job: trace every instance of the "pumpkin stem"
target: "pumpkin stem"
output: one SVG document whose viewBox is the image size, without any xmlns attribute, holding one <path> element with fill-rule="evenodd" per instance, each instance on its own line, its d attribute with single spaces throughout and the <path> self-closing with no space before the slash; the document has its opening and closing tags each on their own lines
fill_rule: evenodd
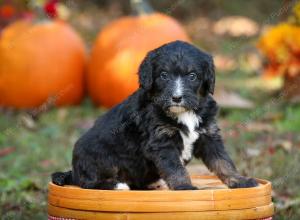
<svg viewBox="0 0 300 220">
<path fill-rule="evenodd" d="M 151 6 L 147 0 L 130 0 L 131 7 L 134 14 L 137 15 L 150 14 L 154 12 L 153 8 Z"/>
</svg>

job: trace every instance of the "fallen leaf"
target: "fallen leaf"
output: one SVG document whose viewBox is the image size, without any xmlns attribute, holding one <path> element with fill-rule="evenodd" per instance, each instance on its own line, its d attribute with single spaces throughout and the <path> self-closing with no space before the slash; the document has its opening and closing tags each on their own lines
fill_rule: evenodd
<svg viewBox="0 0 300 220">
<path fill-rule="evenodd" d="M 254 105 L 251 101 L 246 99 L 242 97 L 236 93 L 227 91 L 223 89 L 217 89 L 214 96 L 219 105 L 226 108 L 231 108 L 246 109 L 250 109 L 254 107 Z"/>
<path fill-rule="evenodd" d="M 43 168 L 47 168 L 55 163 L 54 162 L 53 160 L 44 160 L 40 162 L 40 164 Z"/>
<path fill-rule="evenodd" d="M 60 108 L 57 113 L 57 116 L 58 120 L 62 122 L 63 120 L 64 122 L 69 113 L 67 109 L 65 108 Z"/>
<path fill-rule="evenodd" d="M 260 72 L 263 67 L 263 57 L 262 59 L 261 54 L 256 51 L 249 51 L 245 53 L 244 56 L 240 56 L 242 57 L 244 62 L 242 62 L 242 68 L 247 69 L 249 71 L 251 71 Z"/>
<path fill-rule="evenodd" d="M 276 151 L 275 147 L 271 146 L 269 148 L 268 146 L 268 151 L 270 155 L 273 155 Z"/>
<path fill-rule="evenodd" d="M 7 148 L 0 149 L 0 157 L 3 157 L 15 151 L 17 149 L 14 147 L 5 147 Z"/>
<path fill-rule="evenodd" d="M 223 55 L 219 54 L 216 54 L 214 57 L 214 61 L 215 65 L 218 70 L 227 71 L 229 71 L 235 69 L 237 66 L 237 64 L 234 59 L 228 56 Z"/>
<path fill-rule="evenodd" d="M 248 122 L 250 123 L 245 123 L 245 129 L 246 127 L 247 131 L 254 132 L 270 132 L 274 131 L 274 127 L 272 125 L 262 122 L 250 122 L 252 123 Z"/>
<path fill-rule="evenodd" d="M 234 37 L 239 37 L 243 36 L 250 37 L 258 34 L 259 28 L 258 24 L 256 22 L 249 18 L 241 16 L 228 16 L 222 18 L 214 24 L 213 29 L 214 33 L 218 35 L 228 35 Z"/>
<path fill-rule="evenodd" d="M 36 129 L 37 126 L 36 123 L 31 115 L 27 114 L 23 114 L 25 115 L 22 115 L 20 119 L 23 125 L 30 130 L 32 130 Z"/>
<path fill-rule="evenodd" d="M 289 152 L 287 153 L 291 152 L 292 148 L 293 145 L 291 141 L 285 140 L 280 140 L 282 141 L 278 141 L 275 145 L 275 147 L 280 148 L 281 148 L 287 152 Z"/>
<path fill-rule="evenodd" d="M 256 148 L 247 148 L 246 151 L 247 156 L 254 157 L 256 157 L 260 155 L 261 154 L 261 150 Z"/>
</svg>

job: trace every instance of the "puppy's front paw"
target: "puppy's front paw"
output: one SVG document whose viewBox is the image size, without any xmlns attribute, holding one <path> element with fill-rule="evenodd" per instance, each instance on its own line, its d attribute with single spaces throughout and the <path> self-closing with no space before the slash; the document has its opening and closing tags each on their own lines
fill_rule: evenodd
<svg viewBox="0 0 300 220">
<path fill-rule="evenodd" d="M 182 185 L 174 187 L 174 190 L 198 190 L 198 188 L 192 185 Z"/>
<path fill-rule="evenodd" d="M 249 178 L 241 176 L 237 176 L 239 177 L 231 177 L 229 180 L 228 187 L 231 188 L 247 188 L 254 187 L 258 186 L 258 182 L 254 179 L 253 178 Z"/>
</svg>

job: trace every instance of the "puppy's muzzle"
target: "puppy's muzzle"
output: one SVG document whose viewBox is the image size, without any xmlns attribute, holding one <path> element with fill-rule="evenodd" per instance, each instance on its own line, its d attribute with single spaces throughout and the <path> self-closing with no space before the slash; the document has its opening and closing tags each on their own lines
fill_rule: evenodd
<svg viewBox="0 0 300 220">
<path fill-rule="evenodd" d="M 171 99 L 171 101 L 172 105 L 169 107 L 169 111 L 175 113 L 180 113 L 186 111 L 186 109 L 183 105 L 182 107 L 183 101 L 183 97 L 180 95 L 173 95 Z"/>
<path fill-rule="evenodd" d="M 183 92 L 183 86 L 182 82 L 180 78 L 178 78 L 175 82 L 173 88 L 174 93 L 173 94 L 171 98 L 171 106 L 169 107 L 169 111 L 176 114 L 181 113 L 186 111 L 186 109 L 183 104 L 184 102 L 182 94 Z"/>
<path fill-rule="evenodd" d="M 182 113 L 188 110 L 185 108 L 185 107 L 177 105 L 174 105 L 169 107 L 169 111 L 176 114 Z"/>
</svg>

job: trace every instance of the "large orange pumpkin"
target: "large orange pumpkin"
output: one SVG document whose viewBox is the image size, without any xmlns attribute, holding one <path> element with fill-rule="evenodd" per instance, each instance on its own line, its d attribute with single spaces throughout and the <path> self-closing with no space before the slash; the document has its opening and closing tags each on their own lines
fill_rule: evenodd
<svg viewBox="0 0 300 220">
<path fill-rule="evenodd" d="M 94 103 L 104 105 L 102 106 L 110 107 L 120 102 L 133 92 L 138 88 L 138 79 L 137 75 L 138 67 L 140 63 L 148 51 L 153 49 L 163 44 L 176 40 L 180 40 L 189 41 L 187 34 L 179 23 L 169 16 L 159 13 L 148 13 L 134 16 L 123 17 L 107 25 L 100 33 L 93 47 L 89 64 L 87 81 L 88 91 Z"/>
<path fill-rule="evenodd" d="M 83 94 L 83 74 L 85 63 L 85 53 L 84 44 L 72 28 L 62 21 L 56 20 L 52 21 L 46 21 L 38 23 L 33 23 L 29 21 L 18 21 L 5 28 L 0 36 L 0 106 L 8 106 L 18 108 L 31 108 L 50 103 L 46 103 L 54 100 L 56 105 L 60 105 L 75 104 L 81 101 Z"/>
</svg>

